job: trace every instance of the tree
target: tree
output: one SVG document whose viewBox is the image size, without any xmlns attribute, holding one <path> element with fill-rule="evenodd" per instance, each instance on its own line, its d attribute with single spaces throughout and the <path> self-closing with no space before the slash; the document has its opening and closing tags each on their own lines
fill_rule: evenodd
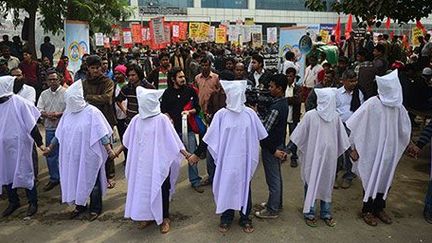
<svg viewBox="0 0 432 243">
<path fill-rule="evenodd" d="M 95 0 L 91 1 L 83 0 L 0 0 L 0 12 L 5 13 L 2 17 L 6 17 L 11 11 L 14 19 L 14 24 L 17 25 L 23 22 L 20 10 L 26 11 L 29 15 L 28 20 L 28 47 L 34 54 L 36 49 L 35 44 L 35 26 L 37 13 L 41 14 L 41 24 L 47 32 L 55 34 L 60 32 L 64 27 L 64 19 L 88 21 L 90 26 L 90 31 L 108 33 L 111 31 L 111 25 L 117 21 L 126 19 L 131 16 L 133 12 L 131 7 L 129 7 L 127 0 Z"/>
<path fill-rule="evenodd" d="M 383 20 L 388 17 L 396 21 L 397 23 L 402 24 L 429 16 L 432 12 L 432 5 L 430 0 L 353 0 L 344 0 L 340 1 L 335 1 L 332 5 L 332 10 L 333 10 L 339 13 L 351 14 L 364 21 L 370 21 L 374 19 Z M 305 0 L 305 6 L 313 11 L 322 11 L 325 6 L 325 1 L 319 0 Z"/>
</svg>

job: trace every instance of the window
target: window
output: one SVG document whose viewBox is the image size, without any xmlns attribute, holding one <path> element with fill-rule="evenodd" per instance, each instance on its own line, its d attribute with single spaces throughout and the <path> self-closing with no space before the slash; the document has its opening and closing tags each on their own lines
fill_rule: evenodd
<svg viewBox="0 0 432 243">
<path fill-rule="evenodd" d="M 240 9 L 247 9 L 248 7 L 248 3 L 247 5 L 248 0 L 202 0 L 201 5 L 202 8 L 221 8 Z"/>
<path fill-rule="evenodd" d="M 193 7 L 193 0 L 138 0 L 138 6 L 143 7 L 178 7 L 180 8 Z"/>
<path fill-rule="evenodd" d="M 278 10 L 300 10 L 307 11 L 308 9 L 304 6 L 305 2 L 304 0 L 256 0 L 256 9 Z M 325 10 L 326 11 L 330 11 L 331 7 L 331 4 L 336 0 L 325 0 L 322 2 L 326 5 Z"/>
</svg>

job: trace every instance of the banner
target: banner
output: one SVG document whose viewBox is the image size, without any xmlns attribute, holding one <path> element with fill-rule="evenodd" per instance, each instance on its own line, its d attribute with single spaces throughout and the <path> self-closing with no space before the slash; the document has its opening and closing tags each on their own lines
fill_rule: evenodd
<svg viewBox="0 0 432 243">
<path fill-rule="evenodd" d="M 333 33 L 332 32 L 334 29 L 336 25 L 334 24 L 320 24 L 320 35 L 322 38 L 324 43 L 326 43 L 330 42 L 330 37 Z"/>
<path fill-rule="evenodd" d="M 164 42 L 163 42 L 166 46 L 166 44 L 170 44 L 171 42 L 171 25 L 167 23 L 165 23 L 164 26 Z"/>
<path fill-rule="evenodd" d="M 301 53 L 299 46 L 299 42 L 302 36 L 306 35 L 307 28 L 303 26 L 295 27 L 282 28 L 280 29 L 279 50 L 279 56 L 282 61 L 287 51 L 291 51 L 295 54 L 296 62 L 299 64 L 300 68 L 298 75 L 300 78 L 297 84 L 301 84 L 303 81 L 305 66 L 306 53 Z"/>
<path fill-rule="evenodd" d="M 210 42 L 214 42 L 215 40 L 215 26 L 211 26 L 210 28 L 208 37 Z"/>
<path fill-rule="evenodd" d="M 150 26 L 151 38 L 156 45 L 157 45 L 161 44 L 165 42 L 165 37 L 164 18 L 162 17 L 158 17 L 150 20 Z"/>
<path fill-rule="evenodd" d="M 309 33 L 310 37 L 313 40 L 311 41 L 316 41 L 316 37 L 319 35 L 320 31 L 320 25 L 318 24 L 310 24 L 306 26 L 306 32 Z"/>
<path fill-rule="evenodd" d="M 184 22 L 180 22 L 179 25 L 179 39 L 182 40 L 187 40 L 188 38 L 187 33 L 188 27 L 188 23 Z"/>
<path fill-rule="evenodd" d="M 142 43 L 142 41 L 141 24 L 131 24 L 131 30 L 133 43 Z"/>
<path fill-rule="evenodd" d="M 250 26 L 241 26 L 242 32 L 241 31 L 242 38 L 242 42 L 244 43 L 251 42 L 251 30 Z"/>
<path fill-rule="evenodd" d="M 226 28 L 216 28 L 215 31 L 215 43 L 220 44 L 225 44 L 226 42 Z"/>
<path fill-rule="evenodd" d="M 252 33 L 252 47 L 254 48 L 261 47 L 262 45 L 262 33 Z"/>
<path fill-rule="evenodd" d="M 113 46 L 117 46 L 120 45 L 121 37 L 120 32 L 121 34 L 121 30 L 119 26 L 117 25 L 112 25 L 113 34 L 112 38 L 111 43 Z"/>
<path fill-rule="evenodd" d="M 95 33 L 95 42 L 96 46 L 103 46 L 104 44 L 104 38 L 103 33 Z"/>
<path fill-rule="evenodd" d="M 270 27 L 272 28 L 267 28 L 267 43 L 276 43 L 277 41 L 277 27 Z"/>
<path fill-rule="evenodd" d="M 110 38 L 106 36 L 104 36 L 104 41 L 103 39 L 104 43 L 103 44 L 104 48 L 110 48 Z"/>
<path fill-rule="evenodd" d="M 64 28 L 65 38 L 65 55 L 69 58 L 69 62 L 68 69 L 74 73 L 80 69 L 81 63 L 81 59 L 84 54 L 89 53 L 89 26 L 87 22 L 81 21 L 74 21 L 66 20 Z"/>
<path fill-rule="evenodd" d="M 412 28 L 412 36 L 411 41 L 413 46 L 419 46 L 420 44 L 418 40 L 419 35 L 420 36 L 423 36 L 423 30 L 417 27 L 413 27 L 415 28 Z"/>
<path fill-rule="evenodd" d="M 200 29 L 200 23 L 189 23 L 189 37 L 192 39 L 198 38 L 199 37 Z"/>
<path fill-rule="evenodd" d="M 175 38 L 179 38 L 180 34 L 180 30 L 179 25 L 175 24 L 173 25 L 172 26 L 172 37 Z"/>
<path fill-rule="evenodd" d="M 210 29 L 210 25 L 205 23 L 200 23 L 199 33 L 199 37 L 202 39 L 207 39 L 209 36 Z"/>
<path fill-rule="evenodd" d="M 228 32 L 228 40 L 232 42 L 238 41 L 241 30 L 241 26 L 239 25 L 229 25 Z"/>
<path fill-rule="evenodd" d="M 131 29 L 129 28 L 123 28 L 123 47 L 127 48 L 131 48 L 133 47 L 133 43 Z"/>
</svg>

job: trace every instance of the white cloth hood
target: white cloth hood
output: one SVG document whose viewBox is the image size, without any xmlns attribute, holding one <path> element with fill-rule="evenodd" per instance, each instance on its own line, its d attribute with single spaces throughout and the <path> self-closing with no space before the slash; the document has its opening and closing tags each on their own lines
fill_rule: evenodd
<svg viewBox="0 0 432 243">
<path fill-rule="evenodd" d="M 165 90 L 146 89 L 140 86 L 136 88 L 136 92 L 137 96 L 139 112 L 139 118 L 144 119 L 155 116 L 161 113 L 160 104 L 160 99 L 163 94 Z"/>
<path fill-rule="evenodd" d="M 222 87 L 225 92 L 226 96 L 226 108 L 229 110 L 236 112 L 242 112 L 245 108 L 246 96 L 245 92 L 247 87 L 247 81 L 245 80 L 237 80 L 235 81 L 220 81 Z"/>
<path fill-rule="evenodd" d="M 64 95 L 65 99 L 66 106 L 65 113 L 75 112 L 79 112 L 85 108 L 87 104 L 84 98 L 82 82 L 83 81 L 79 80 L 75 82 L 74 82 L 66 91 Z"/>
<path fill-rule="evenodd" d="M 384 76 L 378 77 L 380 76 L 376 76 L 376 78 L 378 89 L 379 98 L 381 101 L 385 106 L 394 107 L 398 107 L 402 105 L 403 100 L 402 93 L 402 89 L 398 76 L 398 71 L 397 69 L 392 72 Z"/>
<path fill-rule="evenodd" d="M 335 88 L 318 88 L 314 90 L 317 96 L 317 107 L 316 109 L 319 115 L 324 121 L 329 122 L 339 115 L 337 112 L 336 107 L 336 93 L 337 89 Z"/>
<path fill-rule="evenodd" d="M 0 98 L 3 97 L 9 96 L 13 94 L 13 88 L 15 77 L 9 76 L 2 76 L 4 77 L 0 77 Z"/>
</svg>

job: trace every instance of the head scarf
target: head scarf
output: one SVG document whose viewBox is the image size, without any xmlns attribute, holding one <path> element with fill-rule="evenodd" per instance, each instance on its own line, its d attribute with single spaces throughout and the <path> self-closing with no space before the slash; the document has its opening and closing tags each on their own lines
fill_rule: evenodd
<svg viewBox="0 0 432 243">
<path fill-rule="evenodd" d="M 378 91 L 379 97 L 382 103 L 386 106 L 393 107 L 397 107 L 402 105 L 403 98 L 402 95 L 402 89 L 398 76 L 398 71 L 397 69 L 392 72 L 391 73 L 384 76 L 378 77 L 380 76 L 376 76 L 376 79 L 378 87 Z"/>
<path fill-rule="evenodd" d="M 84 99 L 82 83 L 80 79 L 79 81 L 74 82 L 66 91 L 64 96 L 66 105 L 65 113 L 74 112 L 78 112 L 84 109 L 87 104 L 85 100 Z"/>
<path fill-rule="evenodd" d="M 126 77 L 127 68 L 126 66 L 121 64 L 122 65 L 117 65 L 114 70 L 114 71 L 118 71 L 119 72 L 124 76 Z"/>
<path fill-rule="evenodd" d="M 245 106 L 246 98 L 245 92 L 247 87 L 247 81 L 243 80 L 239 81 L 220 81 L 222 87 L 225 92 L 226 96 L 226 107 L 227 109 L 238 113 L 244 110 Z"/>
<path fill-rule="evenodd" d="M 0 98 L 3 97 L 9 96 L 13 94 L 13 89 L 15 77 L 11 76 L 3 76 L 1 77 L 0 78 Z"/>
<path fill-rule="evenodd" d="M 339 115 L 337 112 L 336 107 L 336 88 L 318 88 L 314 90 L 317 96 L 317 110 L 318 114 L 324 121 L 329 122 Z"/>
<path fill-rule="evenodd" d="M 136 92 L 138 101 L 139 113 L 140 118 L 144 119 L 155 116 L 161 113 L 160 106 L 160 101 L 159 101 L 161 97 L 164 92 L 164 90 L 162 90 L 146 89 L 140 86 L 136 88 Z"/>
</svg>

